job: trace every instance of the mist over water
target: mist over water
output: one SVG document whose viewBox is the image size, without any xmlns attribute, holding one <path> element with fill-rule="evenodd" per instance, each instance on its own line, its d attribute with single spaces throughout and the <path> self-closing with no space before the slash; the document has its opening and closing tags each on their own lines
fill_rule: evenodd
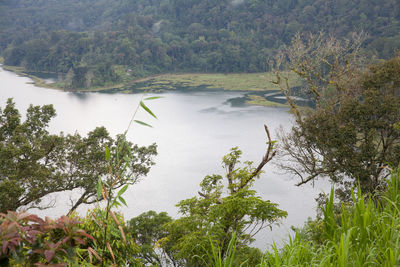
<svg viewBox="0 0 400 267">
<path fill-rule="evenodd" d="M 274 140 L 278 128 L 282 126 L 288 130 L 291 125 L 291 117 L 287 109 L 251 106 L 233 107 L 227 100 L 240 97 L 245 93 L 223 91 L 213 92 L 191 91 L 187 93 L 173 92 L 158 94 L 164 98 L 146 103 L 158 117 L 158 121 L 144 113 L 139 113 L 136 119 L 152 124 L 153 129 L 134 124 L 128 133 L 128 139 L 141 145 L 148 145 L 154 142 L 158 145 L 158 155 L 155 159 L 156 165 L 152 167 L 149 175 L 130 188 L 125 195 L 129 208 L 121 208 L 126 220 L 148 210 L 167 211 L 173 218 L 178 216 L 176 204 L 181 200 L 195 196 L 199 188 L 199 183 L 206 174 L 225 174 L 221 166 L 222 157 L 229 152 L 230 148 L 237 146 L 243 151 L 243 160 L 253 160 L 257 165 L 265 152 L 267 139 L 263 127 L 264 123 L 268 126 Z M 99 126 L 105 126 L 113 136 L 125 131 L 142 95 L 129 94 L 73 93 L 41 88 L 28 84 L 31 80 L 0 69 L 0 106 L 4 108 L 7 98 L 12 97 L 21 113 L 25 113 L 26 108 L 31 104 L 38 105 L 53 104 L 57 112 L 57 117 L 50 122 L 50 132 L 55 133 L 62 131 L 66 133 L 78 132 L 83 135 Z M 265 172 L 255 184 L 255 188 L 261 197 L 280 204 L 280 208 L 287 211 L 289 215 L 281 227 L 274 227 L 272 232 L 268 230 L 259 233 L 255 245 L 263 249 L 274 240 L 278 242 L 290 232 L 290 226 L 302 226 L 307 217 L 314 217 L 316 204 L 314 199 L 323 188 L 327 192 L 330 186 L 325 183 L 317 183 L 314 188 L 310 185 L 295 187 L 296 180 L 284 174 L 280 174 L 275 166 L 269 163 L 265 167 Z M 54 217 L 62 215 L 68 211 L 71 191 L 51 196 L 58 201 L 55 207 L 45 211 L 34 211 L 43 216 L 48 215 Z M 88 207 L 80 207 L 79 211 L 83 216 Z"/>
</svg>

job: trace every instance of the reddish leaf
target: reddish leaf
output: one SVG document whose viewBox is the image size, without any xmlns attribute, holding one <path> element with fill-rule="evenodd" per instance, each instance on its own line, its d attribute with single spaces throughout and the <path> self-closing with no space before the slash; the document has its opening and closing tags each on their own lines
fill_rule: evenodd
<svg viewBox="0 0 400 267">
<path fill-rule="evenodd" d="M 6 251 L 8 247 L 7 248 L 8 244 L 8 241 L 6 241 L 3 243 L 2 250 L 2 254 L 6 254 Z"/>
<path fill-rule="evenodd" d="M 69 239 L 70 241 L 70 237 L 66 236 L 68 237 L 66 237 L 62 240 L 62 244 L 65 244 Z"/>
<path fill-rule="evenodd" d="M 23 240 L 20 238 L 13 238 L 15 239 L 11 239 L 9 242 L 15 246 L 19 245 L 19 242 Z"/>
<path fill-rule="evenodd" d="M 49 265 L 42 263 L 35 263 L 34 265 L 41 267 L 50 267 L 48 266 L 55 267 L 59 267 L 68 266 L 68 264 L 66 263 L 50 264 Z"/>
<path fill-rule="evenodd" d="M 83 239 L 78 237 L 74 237 L 74 240 L 80 244 L 83 245 L 86 243 Z"/>
<path fill-rule="evenodd" d="M 50 262 L 54 256 L 55 255 L 55 251 L 53 250 L 46 250 L 44 253 L 46 260 L 46 261 L 50 263 Z"/>
<path fill-rule="evenodd" d="M 76 233 L 78 233 L 82 236 L 86 237 L 92 240 L 95 240 L 95 238 L 90 235 L 86 233 L 87 232 L 81 229 L 77 230 Z"/>
</svg>

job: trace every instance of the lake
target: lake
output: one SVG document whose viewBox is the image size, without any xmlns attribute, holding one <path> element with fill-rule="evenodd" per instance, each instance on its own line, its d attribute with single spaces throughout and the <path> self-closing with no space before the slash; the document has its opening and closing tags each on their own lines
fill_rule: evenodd
<svg viewBox="0 0 400 267">
<path fill-rule="evenodd" d="M 289 130 L 293 119 L 286 108 L 261 107 L 244 105 L 240 106 L 232 106 L 229 100 L 242 97 L 244 92 L 222 91 L 167 92 L 159 94 L 163 98 L 146 103 L 158 117 L 158 121 L 141 111 L 136 118 L 151 124 L 153 128 L 134 125 L 128 133 L 128 139 L 143 146 L 156 142 L 158 146 L 158 155 L 155 159 L 156 164 L 151 170 L 148 176 L 132 187 L 124 194 L 129 206 L 121 209 L 126 220 L 149 210 L 165 211 L 174 217 L 178 216 L 176 204 L 181 200 L 195 196 L 199 188 L 199 183 L 206 174 L 224 174 L 221 164 L 222 157 L 229 152 L 230 148 L 237 146 L 243 151 L 243 159 L 254 161 L 257 165 L 265 152 L 267 139 L 263 127 L 266 123 L 274 139 L 279 126 Z M 7 98 L 13 97 L 22 114 L 30 104 L 38 105 L 53 104 L 57 112 L 57 117 L 51 121 L 49 130 L 53 133 L 63 132 L 68 133 L 78 132 L 83 135 L 92 130 L 97 126 L 105 126 L 113 136 L 125 131 L 142 95 L 135 94 L 74 93 L 35 87 L 29 78 L 21 77 L 0 68 L 0 106 L 4 107 Z M 289 214 L 280 227 L 274 227 L 272 231 L 266 230 L 258 234 L 255 246 L 263 249 L 274 241 L 279 242 L 291 232 L 290 226 L 302 226 L 308 217 L 315 217 L 315 198 L 322 190 L 329 191 L 330 185 L 325 183 L 295 187 L 296 180 L 289 176 L 278 172 L 277 167 L 269 163 L 265 168 L 265 172 L 255 184 L 255 188 L 261 197 L 279 203 L 281 209 L 286 210 Z M 70 191 L 48 197 L 46 201 L 58 199 L 55 207 L 45 211 L 34 211 L 40 215 L 60 216 L 68 212 Z M 84 215 L 88 207 L 80 207 L 79 212 Z"/>
</svg>

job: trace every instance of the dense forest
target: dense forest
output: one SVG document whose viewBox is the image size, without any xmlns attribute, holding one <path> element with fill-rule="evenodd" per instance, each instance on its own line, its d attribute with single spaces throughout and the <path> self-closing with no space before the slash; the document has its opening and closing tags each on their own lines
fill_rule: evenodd
<svg viewBox="0 0 400 267">
<path fill-rule="evenodd" d="M 297 0 L 212 0 L 203 1 L 163 0 L 142 1 L 120 0 L 107 1 L 85 0 L 45 0 L 39 1 L 23 0 L 7 1 L 0 1 L 0 52 L 6 65 L 22 66 L 29 71 L 46 71 L 65 74 L 66 87 L 81 88 L 120 82 L 123 76 L 140 77 L 152 74 L 170 72 L 262 72 L 270 70 L 269 59 L 284 45 L 288 45 L 297 32 L 316 32 L 323 31 L 332 34 L 339 38 L 348 36 L 353 32 L 365 31 L 369 35 L 364 44 L 364 52 L 371 56 L 387 59 L 392 57 L 395 49 L 400 48 L 400 3 L 394 0 L 333 0 L 327 1 Z"/>
</svg>

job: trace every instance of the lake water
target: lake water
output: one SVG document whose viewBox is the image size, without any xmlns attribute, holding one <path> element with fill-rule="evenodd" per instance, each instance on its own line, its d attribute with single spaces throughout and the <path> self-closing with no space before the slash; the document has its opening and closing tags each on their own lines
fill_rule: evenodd
<svg viewBox="0 0 400 267">
<path fill-rule="evenodd" d="M 243 158 L 258 163 L 265 151 L 266 136 L 263 127 L 264 123 L 268 126 L 273 137 L 280 126 L 290 129 L 292 117 L 285 108 L 277 108 L 250 106 L 233 107 L 227 101 L 233 98 L 242 97 L 244 93 L 225 91 L 190 91 L 189 93 L 179 92 L 169 92 L 160 94 L 163 98 L 147 103 L 158 117 L 158 121 L 143 112 L 136 117 L 153 125 L 153 129 L 135 124 L 128 134 L 128 139 L 141 145 L 146 145 L 157 142 L 159 155 L 155 158 L 156 164 L 145 178 L 136 185 L 131 187 L 125 195 L 128 205 L 122 211 L 126 219 L 136 216 L 148 210 L 167 211 L 173 218 L 178 216 L 176 204 L 181 200 L 195 196 L 199 188 L 199 183 L 206 174 L 224 174 L 220 160 L 233 146 L 239 146 L 243 153 Z M 21 77 L 0 68 L 0 106 L 4 107 L 7 98 L 12 97 L 23 114 L 30 104 L 38 105 L 53 104 L 57 112 L 57 117 L 50 123 L 50 132 L 55 133 L 63 132 L 84 134 L 98 126 L 105 126 L 112 135 L 124 132 L 142 95 L 131 94 L 73 93 L 35 87 L 29 78 Z M 290 226 L 302 226 L 308 217 L 315 217 L 315 197 L 323 190 L 328 191 L 329 185 L 325 183 L 317 183 L 314 187 L 307 185 L 299 188 L 295 186 L 296 181 L 286 174 L 280 174 L 274 165 L 267 164 L 261 177 L 255 184 L 255 188 L 261 197 L 280 204 L 280 208 L 288 212 L 288 218 L 283 221 L 280 227 L 274 227 L 272 232 L 268 230 L 259 233 L 255 245 L 263 249 L 274 241 L 279 242 L 291 232 Z M 48 198 L 53 200 L 57 197 L 57 206 L 45 211 L 34 211 L 42 215 L 59 216 L 68 212 L 70 191 Z M 79 211 L 84 214 L 87 207 L 81 207 Z"/>
</svg>

